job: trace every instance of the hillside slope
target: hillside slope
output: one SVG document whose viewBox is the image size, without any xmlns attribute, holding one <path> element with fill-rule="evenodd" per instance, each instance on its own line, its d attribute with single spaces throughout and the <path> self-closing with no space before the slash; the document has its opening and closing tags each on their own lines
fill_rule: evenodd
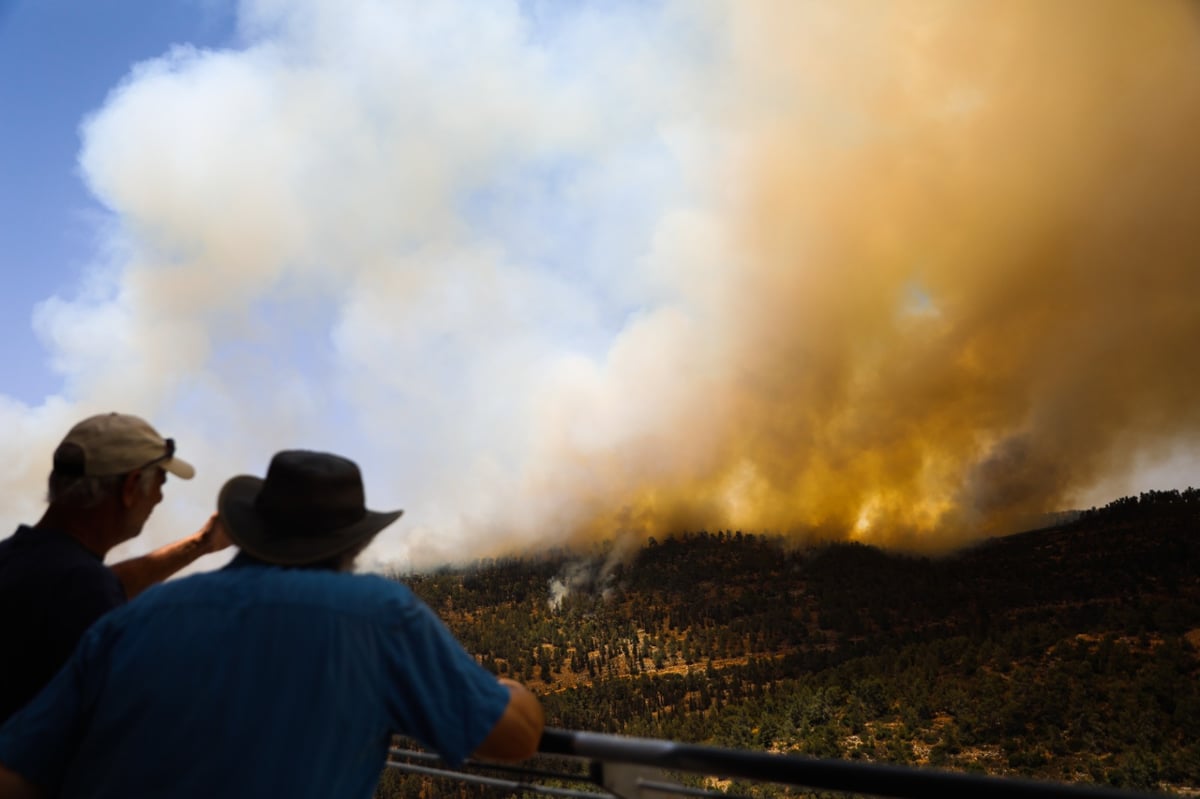
<svg viewBox="0 0 1200 799">
<path fill-rule="evenodd" d="M 942 559 L 894 555 L 855 543 L 792 550 L 779 540 L 735 532 L 693 533 L 649 544 L 622 562 L 607 547 L 477 564 L 472 568 L 401 577 L 432 605 L 487 667 L 527 682 L 544 698 L 551 725 L 813 755 L 920 764 L 1185 792 L 1200 784 L 1200 692 L 1197 687 L 1200 615 L 1200 491 L 1144 493 L 1083 514 L 1071 524 L 992 540 Z"/>
</svg>

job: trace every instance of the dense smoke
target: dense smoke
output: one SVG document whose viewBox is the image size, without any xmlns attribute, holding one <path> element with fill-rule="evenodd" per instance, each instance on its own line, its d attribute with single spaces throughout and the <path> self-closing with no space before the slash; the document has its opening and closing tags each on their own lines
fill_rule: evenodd
<svg viewBox="0 0 1200 799">
<path fill-rule="evenodd" d="M 111 214 L 103 245 L 76 295 L 48 299 L 33 314 L 64 391 L 37 408 L 0 398 L 0 414 L 18 431 L 4 488 L 20 520 L 34 517 L 51 447 L 75 418 L 96 409 L 139 411 L 160 425 L 200 468 L 194 485 L 171 487 L 143 548 L 201 520 L 226 476 L 262 471 L 275 448 L 298 446 L 338 450 L 363 464 L 371 505 L 408 511 L 371 549 L 375 558 L 421 564 L 570 541 L 734 527 L 935 551 L 1134 484 L 1145 469 L 1170 463 L 1178 487 L 1200 481 L 1193 449 L 1200 440 L 1200 374 L 1192 363 L 1200 334 L 1200 147 L 1200 27 L 1191 2 L 759 2 L 634 4 L 269 2 L 244 3 L 239 47 L 215 53 L 182 48 L 137 67 L 83 126 L 82 173 Z"/>
<path fill-rule="evenodd" d="M 730 196 L 727 218 L 700 222 L 694 250 L 674 253 L 686 321 L 663 314 L 626 333 L 610 376 L 626 368 L 624 396 L 645 398 L 661 412 L 640 430 L 623 425 L 621 448 L 574 445 L 575 458 L 549 458 L 579 466 L 560 483 L 563 495 L 578 497 L 618 473 L 620 503 L 601 489 L 594 499 L 595 530 L 620 522 L 648 529 L 744 526 L 815 536 L 853 535 L 873 542 L 930 550 L 959 543 L 969 536 L 1010 531 L 1072 501 L 1137 460 L 1195 446 L 1200 428 L 1200 372 L 1189 365 L 1200 337 L 1200 227 L 1192 218 L 1200 193 L 1200 37 L 1192 4 L 1030 3 L 993 4 L 783 4 L 739 6 L 725 115 L 732 143 L 716 187 Z M 563 415 L 596 429 L 595 409 L 584 405 Z"/>
</svg>

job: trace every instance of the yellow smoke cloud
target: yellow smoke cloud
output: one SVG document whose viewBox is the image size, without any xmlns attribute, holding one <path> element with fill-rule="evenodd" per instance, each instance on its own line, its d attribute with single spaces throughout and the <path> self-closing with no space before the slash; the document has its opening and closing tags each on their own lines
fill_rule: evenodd
<svg viewBox="0 0 1200 799">
<path fill-rule="evenodd" d="M 622 528 L 647 533 L 728 526 L 861 540 L 929 551 L 1018 527 L 1039 513 L 1056 510 L 1145 453 L 1196 440 L 1200 429 L 1200 373 L 1194 363 L 1200 338 L 1200 138 L 1200 24 L 1192 2 L 1003 2 L 999 3 L 745 3 L 732 7 L 731 73 L 713 110 L 727 130 L 727 160 L 714 171 L 712 190 L 724 194 L 729 215 L 715 280 L 690 298 L 690 327 L 654 354 L 659 372 L 618 379 L 627 401 L 660 408 L 615 447 L 593 446 L 569 435 L 553 444 L 561 464 L 586 451 L 577 468 L 564 468 L 547 485 L 580 498 L 579 527 L 594 536 Z M 618 350 L 609 361 L 609 376 L 629 366 Z M 626 331 L 631 342 L 664 341 Z M 598 415 L 573 405 L 593 426 Z"/>
</svg>

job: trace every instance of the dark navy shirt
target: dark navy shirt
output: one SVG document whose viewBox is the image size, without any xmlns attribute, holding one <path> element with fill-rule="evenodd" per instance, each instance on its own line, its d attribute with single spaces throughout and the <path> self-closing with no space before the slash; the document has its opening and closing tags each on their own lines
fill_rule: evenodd
<svg viewBox="0 0 1200 799">
<path fill-rule="evenodd" d="M 102 559 L 65 533 L 51 529 L 35 529 L 22 524 L 13 535 L 0 543 L 0 638 L 3 642 L 0 664 L 0 724 L 29 701 L 49 681 L 68 658 L 86 629 L 100 616 L 125 602 L 125 593 L 116 576 L 103 564 Z"/>
<path fill-rule="evenodd" d="M 457 765 L 481 744 L 507 707 L 509 691 L 462 648 L 431 610 L 401 584 L 382 577 L 235 563 L 218 572 L 195 575 L 154 587 L 94 624 L 65 668 L 35 700 L 0 729 L 0 761 L 57 797 L 255 797 L 369 799 L 383 767 L 392 732 L 410 735 Z"/>
</svg>

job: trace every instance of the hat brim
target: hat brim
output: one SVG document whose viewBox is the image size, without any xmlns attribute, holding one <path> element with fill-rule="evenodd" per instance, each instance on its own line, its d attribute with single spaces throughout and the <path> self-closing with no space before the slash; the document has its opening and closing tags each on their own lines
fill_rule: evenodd
<svg viewBox="0 0 1200 799">
<path fill-rule="evenodd" d="M 163 469 L 180 478 L 185 480 L 192 479 L 195 473 L 194 467 L 189 463 L 177 457 L 172 457 L 161 465 Z"/>
<path fill-rule="evenodd" d="M 218 500 L 218 511 L 230 538 L 241 549 L 259 560 L 280 565 L 296 566 L 314 563 L 333 557 L 367 543 L 382 530 L 401 516 L 402 510 L 383 512 L 366 510 L 364 517 L 351 525 L 330 531 L 328 536 L 312 537 L 283 537 L 272 535 L 255 507 L 255 501 L 264 483 L 264 479 L 248 475 L 242 475 L 229 479 L 221 490 Z"/>
</svg>

